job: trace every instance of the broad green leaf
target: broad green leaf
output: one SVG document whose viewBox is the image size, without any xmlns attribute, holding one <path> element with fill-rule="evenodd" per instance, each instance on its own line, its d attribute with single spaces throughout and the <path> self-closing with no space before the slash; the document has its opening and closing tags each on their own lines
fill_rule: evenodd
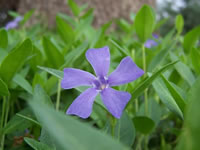
<svg viewBox="0 0 200 150">
<path fill-rule="evenodd" d="M 32 126 L 33 123 L 31 121 L 18 116 L 17 114 L 15 115 L 11 118 L 7 124 L 3 129 L 3 133 L 5 134 L 12 133 L 18 131 L 23 131 L 28 128 Z M 18 113 L 24 115 L 31 117 L 32 117 L 32 113 L 30 109 L 31 108 L 27 108 L 23 110 Z"/>
<path fill-rule="evenodd" d="M 53 104 L 50 98 L 41 86 L 39 84 L 37 85 L 36 86 L 34 90 L 33 101 L 36 102 L 44 104 L 50 106 L 52 108 L 53 108 Z M 54 142 L 52 140 L 51 135 L 50 137 L 48 132 L 47 132 L 45 127 L 43 126 L 42 125 L 41 138 L 41 142 L 45 143 L 46 144 L 51 145 L 51 147 L 55 147 Z"/>
<path fill-rule="evenodd" d="M 9 95 L 9 91 L 7 86 L 5 82 L 4 84 L 4 82 L 0 77 L 0 96 L 8 96 Z"/>
<path fill-rule="evenodd" d="M 34 10 L 32 10 L 28 11 L 24 16 L 23 19 L 20 23 L 20 25 L 24 25 L 32 16 L 34 12 Z"/>
<path fill-rule="evenodd" d="M 0 32 L 0 48 L 6 49 L 8 45 L 8 35 L 6 30 L 5 29 L 1 29 Z"/>
<path fill-rule="evenodd" d="M 46 54 L 48 63 L 55 68 L 59 68 L 60 66 L 64 64 L 64 57 L 54 44 L 46 37 L 43 37 L 43 45 L 45 53 Z"/>
<path fill-rule="evenodd" d="M 32 50 L 32 44 L 30 40 L 28 39 L 27 39 L 16 49 L 10 52 L 5 58 L 2 63 L 0 67 L 0 75 L 3 80 L 7 83 L 9 83 L 12 79 L 16 73 L 23 65 L 30 54 L 31 54 Z"/>
<path fill-rule="evenodd" d="M 77 25 L 75 19 L 73 17 L 66 15 L 68 14 L 58 13 L 57 16 L 58 16 L 72 25 L 72 26 L 76 26 Z"/>
<path fill-rule="evenodd" d="M 17 17 L 21 15 L 20 14 L 14 11 L 8 11 L 8 14 L 13 17 Z"/>
<path fill-rule="evenodd" d="M 54 150 L 51 148 L 47 145 L 43 143 L 37 141 L 31 138 L 25 137 L 24 139 L 27 144 L 35 150 Z"/>
<path fill-rule="evenodd" d="M 181 136 L 180 141 L 176 150 L 199 150 L 200 144 L 199 140 L 200 138 L 200 130 L 199 126 L 200 122 L 200 116 L 199 118 L 200 110 L 199 108 L 200 104 L 199 98 L 200 84 L 200 77 L 198 77 L 198 78 L 190 90 L 188 94 L 187 102 L 188 101 L 189 101 L 186 113 L 186 118 L 184 124 L 183 132 Z"/>
<path fill-rule="evenodd" d="M 42 128 L 41 132 L 40 141 L 41 142 L 48 145 L 49 146 L 54 149 L 55 149 L 55 145 L 53 141 L 52 140 L 51 136 L 49 134 L 46 130 L 45 128 Z"/>
<path fill-rule="evenodd" d="M 119 141 L 126 145 L 130 147 L 133 145 L 135 139 L 136 133 L 134 125 L 131 119 L 126 112 L 124 112 L 119 120 L 118 119 L 115 127 L 115 135 L 116 139 L 119 139 Z"/>
<path fill-rule="evenodd" d="M 156 55 L 154 56 L 156 57 L 153 57 L 149 65 L 148 66 L 148 71 L 151 71 L 159 65 L 164 61 L 169 52 L 173 50 L 177 42 L 178 41 L 172 41 L 174 42 L 170 43 L 170 47 L 165 47 L 167 48 L 161 49 L 161 51 Z"/>
<path fill-rule="evenodd" d="M 56 21 L 57 29 L 60 35 L 64 42 L 65 41 L 67 43 L 72 43 L 70 42 L 74 41 L 75 37 L 75 33 L 72 27 L 68 24 L 61 18 L 57 16 L 56 19 Z"/>
<path fill-rule="evenodd" d="M 81 37 L 82 33 L 84 33 L 89 27 L 90 29 L 93 19 L 93 15 L 89 15 L 91 16 L 87 16 L 87 18 L 85 18 L 79 21 L 79 22 L 76 27 L 75 34 L 76 32 L 76 39 L 79 39 Z"/>
<path fill-rule="evenodd" d="M 32 87 L 28 81 L 21 75 L 20 74 L 16 74 L 13 79 L 13 81 L 21 87 L 30 94 L 32 95 L 33 94 L 32 90 L 33 92 Z"/>
<path fill-rule="evenodd" d="M 161 76 L 164 82 L 170 93 L 176 102 L 180 109 L 181 109 L 182 113 L 184 113 L 185 108 L 186 104 L 185 101 L 175 88 L 174 86 L 173 88 L 173 84 L 171 84 L 163 75 Z"/>
<path fill-rule="evenodd" d="M 88 42 L 83 42 L 81 45 L 76 48 L 71 50 L 72 51 L 69 51 L 65 59 L 65 63 L 63 64 L 61 68 L 66 68 L 64 67 L 68 66 L 78 59 L 85 51 L 88 46 Z"/>
<path fill-rule="evenodd" d="M 196 44 L 198 39 L 200 35 L 200 26 L 198 26 L 196 27 L 187 33 L 184 37 L 183 45 L 185 52 L 189 53 L 189 52 L 194 45 Z"/>
<path fill-rule="evenodd" d="M 38 85 L 35 86 L 33 97 L 33 101 L 39 102 L 47 105 L 53 107 L 53 104 L 50 98 L 46 93 L 42 87 L 38 84 Z"/>
<path fill-rule="evenodd" d="M 196 72 L 200 74 L 200 58 L 199 60 L 200 56 L 200 51 L 197 50 L 199 49 L 193 48 L 192 48 L 190 52 L 190 56 L 192 63 L 193 66 Z"/>
<path fill-rule="evenodd" d="M 176 114 L 181 118 L 183 118 L 183 114 L 181 110 L 174 99 L 171 95 L 168 89 L 165 85 L 164 81 L 160 78 L 157 78 L 153 83 L 153 87 L 160 98 L 160 100 L 164 103 L 167 108 Z"/>
<path fill-rule="evenodd" d="M 170 68 L 171 67 L 178 62 L 176 61 L 171 63 L 170 63 L 164 66 L 153 74 L 152 76 L 148 77 L 138 85 L 132 93 L 132 99 L 134 99 L 141 95 L 144 91 L 145 89 L 149 87 L 154 80 L 163 72 Z"/>
<path fill-rule="evenodd" d="M 148 105 L 148 112 L 149 116 L 148 117 L 150 118 L 154 121 L 155 125 L 158 125 L 161 120 L 162 110 L 161 106 L 157 103 L 159 102 L 154 101 L 156 100 L 152 98 L 147 99 L 149 100 Z M 146 115 L 145 104 L 146 103 L 142 103 L 139 108 L 138 112 L 136 112 L 136 116 L 144 116 Z"/>
<path fill-rule="evenodd" d="M 154 28 L 155 22 L 154 12 L 152 11 L 152 7 L 151 9 L 148 5 L 142 5 L 144 6 L 140 9 L 135 18 L 134 25 L 135 23 L 135 29 L 138 36 L 141 41 L 144 42 L 150 37 L 151 37 L 152 33 Z"/>
<path fill-rule="evenodd" d="M 124 150 L 128 149 L 120 143 L 107 135 L 88 125 L 77 120 L 73 119 L 73 117 L 64 114 L 51 109 L 44 105 L 39 103 L 31 102 L 30 104 L 33 109 L 34 112 L 38 118 L 41 122 L 41 123 L 47 130 L 53 138 L 56 143 L 60 146 L 60 149 L 64 149 L 85 150 L 102 150 L 106 149 L 111 150 Z M 97 143 L 104 143 L 102 144 L 98 144 L 98 146 L 97 147 Z"/>
<path fill-rule="evenodd" d="M 181 62 L 178 62 L 178 63 L 174 65 L 176 70 L 177 70 L 177 71 L 184 80 L 186 80 L 189 85 L 192 86 L 195 81 L 195 77 L 194 75 L 188 66 Z M 172 53 L 170 53 L 170 57 L 172 61 L 178 60 L 178 57 Z"/>
<path fill-rule="evenodd" d="M 145 116 L 137 116 L 133 118 L 134 125 L 136 129 L 136 131 L 138 131 L 143 134 L 148 134 L 152 131 L 155 126 L 155 124 L 153 120 Z"/>
<path fill-rule="evenodd" d="M 180 14 L 176 16 L 176 29 L 179 35 L 183 30 L 184 24 L 184 20 L 182 14 L 181 16 Z"/>
<path fill-rule="evenodd" d="M 33 47 L 33 53 L 31 53 L 35 56 L 30 60 L 30 64 L 33 70 L 36 71 L 37 71 L 37 66 L 39 65 L 40 66 L 44 64 L 44 58 L 40 49 L 38 49 L 34 44 Z"/>
<path fill-rule="evenodd" d="M 78 17 L 81 11 L 77 4 L 76 4 L 74 0 L 68 0 L 68 4 L 70 7 L 75 17 L 76 15 Z"/>
</svg>

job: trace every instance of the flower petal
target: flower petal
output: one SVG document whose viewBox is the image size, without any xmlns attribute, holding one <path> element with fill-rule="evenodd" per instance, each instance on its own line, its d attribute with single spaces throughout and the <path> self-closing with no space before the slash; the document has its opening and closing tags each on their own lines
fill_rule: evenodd
<svg viewBox="0 0 200 150">
<path fill-rule="evenodd" d="M 69 68 L 65 68 L 64 71 L 64 76 L 61 83 L 61 87 L 65 89 L 69 89 L 74 88 L 80 86 L 91 86 L 93 81 L 95 80 L 95 76 L 94 76 L 88 72 L 83 71 L 79 69 Z"/>
<path fill-rule="evenodd" d="M 123 84 L 128 83 L 134 80 L 135 80 L 144 74 L 144 71 L 137 66 L 132 60 L 129 56 L 127 57 L 126 57 L 122 60 L 118 66 L 115 71 L 114 70 L 108 78 L 108 82 L 110 86 L 114 86 Z"/>
<path fill-rule="evenodd" d="M 109 70 L 110 62 L 110 55 L 109 48 L 107 47 L 102 47 L 104 48 L 93 49 L 89 49 L 86 53 L 86 57 L 89 62 L 92 66 L 97 76 L 100 77 L 106 76 Z"/>
<path fill-rule="evenodd" d="M 73 102 L 70 106 L 67 111 L 67 114 L 73 114 L 81 117 L 82 118 L 88 118 L 90 115 L 92 111 L 93 102 L 94 102 L 96 95 L 97 97 L 98 92 L 94 88 L 90 88 L 88 89 L 79 95 Z"/>
<path fill-rule="evenodd" d="M 129 100 L 130 100 L 131 96 L 128 92 L 118 91 L 111 88 L 107 88 L 103 90 L 100 94 L 104 104 L 110 113 L 115 117 L 119 119 L 120 118 L 125 107 Z"/>
</svg>

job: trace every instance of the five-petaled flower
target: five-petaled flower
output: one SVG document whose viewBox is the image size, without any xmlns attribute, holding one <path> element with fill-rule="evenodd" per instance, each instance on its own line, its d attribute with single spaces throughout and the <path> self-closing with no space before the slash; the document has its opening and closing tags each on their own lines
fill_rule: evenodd
<svg viewBox="0 0 200 150">
<path fill-rule="evenodd" d="M 127 92 L 122 91 L 118 91 L 110 87 L 121 85 L 125 84 L 137 79 L 144 74 L 144 71 L 138 67 L 132 60 L 129 56 L 122 59 L 119 65 L 114 72 L 112 72 L 108 77 L 108 73 L 110 65 L 110 53 L 108 47 L 102 47 L 104 48 L 93 49 L 89 49 L 86 53 L 86 57 L 89 62 L 92 66 L 95 72 L 97 77 L 96 77 L 88 72 L 83 71 L 78 69 L 70 68 L 64 68 L 64 75 L 63 79 L 61 83 L 62 88 L 67 89 L 74 88 L 80 86 L 91 86 L 87 90 L 80 94 L 73 102 L 67 110 L 67 114 L 71 114 L 80 116 L 82 118 L 88 118 L 92 111 L 92 106 L 96 96 L 100 94 L 102 100 L 108 111 L 115 117 L 119 119 L 126 105 L 132 96 Z"/>
</svg>

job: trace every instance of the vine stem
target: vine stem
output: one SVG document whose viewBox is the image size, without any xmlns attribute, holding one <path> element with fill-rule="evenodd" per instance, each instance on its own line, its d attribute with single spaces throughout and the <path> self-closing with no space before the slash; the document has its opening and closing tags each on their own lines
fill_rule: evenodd
<svg viewBox="0 0 200 150">
<path fill-rule="evenodd" d="M 56 105 L 56 109 L 58 112 L 60 104 L 60 100 L 61 88 L 61 80 L 59 80 L 58 83 L 57 94 Z"/>
<path fill-rule="evenodd" d="M 117 120 L 111 115 L 110 116 L 111 129 L 111 134 L 114 139 L 115 136 L 115 128 Z"/>
<path fill-rule="evenodd" d="M 2 130 L 3 126 L 4 118 L 5 112 L 6 100 L 4 96 L 3 98 L 2 109 L 1 122 L 0 127 Z"/>
<path fill-rule="evenodd" d="M 3 113 L 2 111 L 3 115 L 2 114 L 3 118 L 2 120 L 5 119 L 3 120 L 5 121 L 1 122 L 2 126 L 2 128 L 6 126 L 7 124 L 9 112 L 9 107 L 10 103 L 9 102 L 9 97 L 6 101 L 6 97 L 3 97 L 3 102 L 4 100 L 3 104 L 4 102 L 3 106 L 4 104 L 3 109 Z M 1 141 L 1 150 L 4 150 L 4 146 L 5 134 L 2 134 Z"/>
<path fill-rule="evenodd" d="M 148 115 L 148 89 L 145 89 L 144 93 L 145 107 L 145 113 L 147 117 Z M 142 53 L 143 65 L 143 69 L 146 74 L 146 56 L 145 47 L 143 43 L 142 48 Z"/>
</svg>

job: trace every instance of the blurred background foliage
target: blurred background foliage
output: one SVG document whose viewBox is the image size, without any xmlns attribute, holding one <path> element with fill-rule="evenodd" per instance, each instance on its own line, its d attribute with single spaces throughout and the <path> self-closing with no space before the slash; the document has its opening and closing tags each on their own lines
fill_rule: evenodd
<svg viewBox="0 0 200 150">
<path fill-rule="evenodd" d="M 170 31 L 173 26 L 176 15 L 180 14 L 183 16 L 184 20 L 184 33 L 188 32 L 190 30 L 200 24 L 200 19 L 198 19 L 198 16 L 200 16 L 200 1 L 198 0 L 179 0 L 175 1 L 171 0 L 162 1 L 160 0 L 157 4 L 157 10 L 159 15 L 158 19 L 168 18 L 168 21 L 162 26 L 160 31 L 162 35 L 163 35 Z"/>
</svg>

